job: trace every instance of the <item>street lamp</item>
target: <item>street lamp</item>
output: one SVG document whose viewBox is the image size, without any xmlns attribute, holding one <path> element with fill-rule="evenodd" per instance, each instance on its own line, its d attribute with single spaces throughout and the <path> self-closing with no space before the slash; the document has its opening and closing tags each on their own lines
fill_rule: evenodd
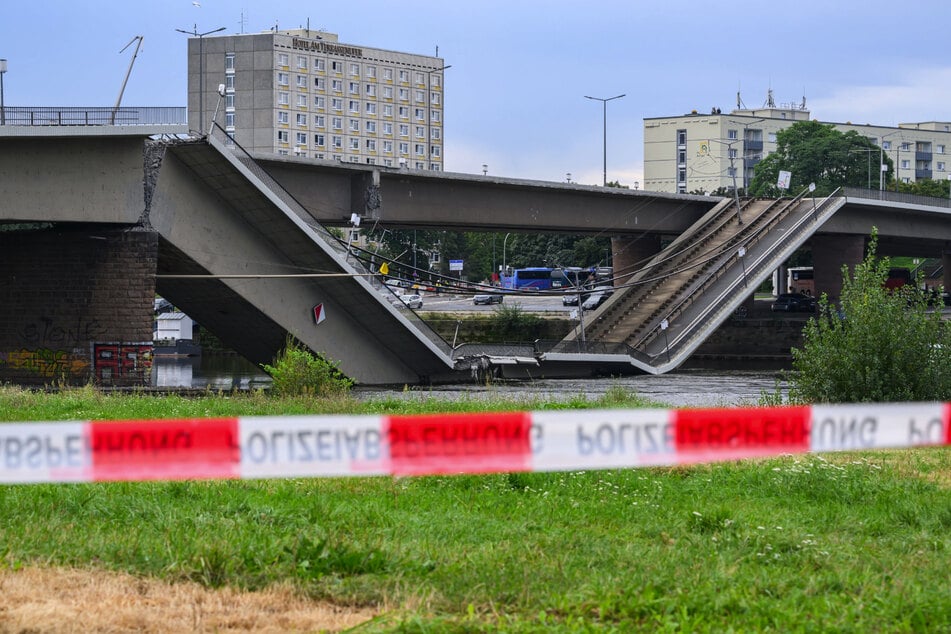
<svg viewBox="0 0 951 634">
<path fill-rule="evenodd" d="M 503 274 L 507 269 L 506 264 L 506 245 L 508 237 L 512 234 L 507 233 L 503 241 L 503 257 L 502 270 Z"/>
<path fill-rule="evenodd" d="M 486 176 L 487 174 L 488 166 L 487 164 L 483 164 L 482 167 L 483 175 Z"/>
<path fill-rule="evenodd" d="M 0 59 L 0 125 L 5 125 L 5 108 L 3 94 L 3 77 L 7 69 L 7 59 Z"/>
<path fill-rule="evenodd" d="M 199 133 L 203 134 L 204 127 L 203 122 L 203 115 L 204 111 L 203 104 L 204 100 L 203 83 L 204 72 L 203 59 L 203 37 L 215 33 L 225 30 L 224 26 L 213 30 L 202 33 L 197 33 L 197 24 L 195 24 L 191 32 L 180 29 L 174 29 L 178 32 L 195 37 L 199 38 Z"/>
<path fill-rule="evenodd" d="M 597 101 L 601 101 L 603 106 L 603 185 L 607 186 L 606 165 L 606 110 L 607 102 L 624 97 L 627 94 L 622 94 L 613 97 L 605 98 L 593 97 L 585 95 L 585 98 Z"/>
<path fill-rule="evenodd" d="M 735 153 L 732 146 L 740 140 L 734 139 L 728 141 L 724 141 L 716 139 L 710 139 L 713 141 L 728 146 L 728 156 L 730 163 L 730 169 L 732 176 L 732 180 L 735 203 L 737 214 L 738 224 L 742 225 L 741 210 L 736 180 L 736 171 L 734 161 L 735 157 Z"/>
</svg>

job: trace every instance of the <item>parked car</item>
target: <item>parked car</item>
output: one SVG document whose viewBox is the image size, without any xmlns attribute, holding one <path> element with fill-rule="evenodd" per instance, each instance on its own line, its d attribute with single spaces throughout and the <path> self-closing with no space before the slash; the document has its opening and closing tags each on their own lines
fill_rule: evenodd
<svg viewBox="0 0 951 634">
<path fill-rule="evenodd" d="M 399 296 L 402 302 L 407 306 L 412 309 L 422 308 L 423 302 L 421 296 L 417 294 L 405 294 L 400 296 Z"/>
<path fill-rule="evenodd" d="M 473 305 L 487 304 L 485 305 L 496 303 L 501 304 L 503 301 L 503 295 L 498 293 L 484 293 L 480 294 L 473 295 Z"/>
<path fill-rule="evenodd" d="M 585 287 L 580 293 L 580 300 L 583 304 L 593 293 L 603 293 L 609 297 L 615 290 L 613 286 L 598 286 L 593 288 L 589 287 Z M 562 302 L 564 306 L 574 306 L 579 304 L 579 293 L 578 289 L 566 290 L 562 298 Z"/>
<path fill-rule="evenodd" d="M 582 304 L 580 309 L 585 310 L 593 310 L 597 308 L 607 300 L 610 295 L 610 293 L 602 291 L 592 293 Z"/>
<path fill-rule="evenodd" d="M 817 308 L 817 303 L 815 299 L 809 296 L 801 294 L 780 294 L 771 305 L 771 311 L 778 312 L 815 312 Z"/>
</svg>

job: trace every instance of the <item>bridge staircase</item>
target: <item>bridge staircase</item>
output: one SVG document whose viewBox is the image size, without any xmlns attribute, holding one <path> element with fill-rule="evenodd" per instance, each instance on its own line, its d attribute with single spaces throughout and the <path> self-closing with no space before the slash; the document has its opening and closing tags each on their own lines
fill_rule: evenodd
<svg viewBox="0 0 951 634">
<path fill-rule="evenodd" d="M 756 287 L 787 259 L 845 202 L 844 198 L 831 196 L 821 200 L 806 197 L 804 192 L 792 199 L 743 199 L 738 219 L 735 202 L 728 200 L 719 204 L 627 280 L 605 304 L 586 318 L 583 333 L 580 325 L 549 353 L 573 352 L 628 354 L 634 365 L 649 373 L 662 373 L 677 367 L 744 302 Z"/>
</svg>

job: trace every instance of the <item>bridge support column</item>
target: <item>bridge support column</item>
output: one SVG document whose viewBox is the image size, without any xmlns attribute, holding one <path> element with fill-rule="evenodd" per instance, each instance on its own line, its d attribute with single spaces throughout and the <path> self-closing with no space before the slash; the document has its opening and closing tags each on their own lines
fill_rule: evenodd
<svg viewBox="0 0 951 634">
<path fill-rule="evenodd" d="M 158 239 L 156 233 L 142 230 L 118 230 L 85 226 L 80 228 L 59 228 L 0 232 L 0 351 L 0 380 L 23 385 L 43 385 L 57 383 L 121 386 L 149 385 L 153 350 L 152 336 Z"/>
<path fill-rule="evenodd" d="M 812 247 L 814 274 L 815 292 L 816 298 L 826 293 L 832 302 L 838 302 L 842 291 L 842 276 L 841 269 L 843 265 L 848 265 L 850 272 L 865 258 L 865 236 L 835 235 L 814 235 L 810 241 Z"/>
<path fill-rule="evenodd" d="M 661 248 L 661 239 L 658 234 L 646 234 L 628 235 L 611 237 L 613 272 L 616 286 L 622 284 L 632 275 L 642 268 L 646 264 L 646 260 L 660 252 Z"/>
</svg>

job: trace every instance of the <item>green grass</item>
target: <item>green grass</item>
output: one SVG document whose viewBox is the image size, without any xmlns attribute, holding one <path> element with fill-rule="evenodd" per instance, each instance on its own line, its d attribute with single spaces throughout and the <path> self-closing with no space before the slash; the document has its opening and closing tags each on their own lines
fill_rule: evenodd
<svg viewBox="0 0 951 634">
<path fill-rule="evenodd" d="M 57 565 L 112 569 L 173 580 L 190 579 L 214 587 L 259 588 L 289 582 L 306 595 L 348 605 L 397 606 L 361 631 L 424 632 L 660 631 L 667 632 L 821 631 L 932 632 L 951 631 L 951 451 L 940 449 L 800 457 L 683 468 L 411 478 L 371 478 L 15 486 L 0 486 L 0 566 Z M 444 411 L 477 407 L 503 409 L 525 403 L 377 401 L 366 406 L 345 399 L 332 403 L 273 400 L 260 396 L 200 399 L 104 396 L 85 389 L 52 396 L 0 389 L 0 411 L 6 420 L 256 414 L 312 411 Z M 618 390 L 602 403 L 578 398 L 573 405 L 600 406 L 629 396 Z"/>
</svg>

